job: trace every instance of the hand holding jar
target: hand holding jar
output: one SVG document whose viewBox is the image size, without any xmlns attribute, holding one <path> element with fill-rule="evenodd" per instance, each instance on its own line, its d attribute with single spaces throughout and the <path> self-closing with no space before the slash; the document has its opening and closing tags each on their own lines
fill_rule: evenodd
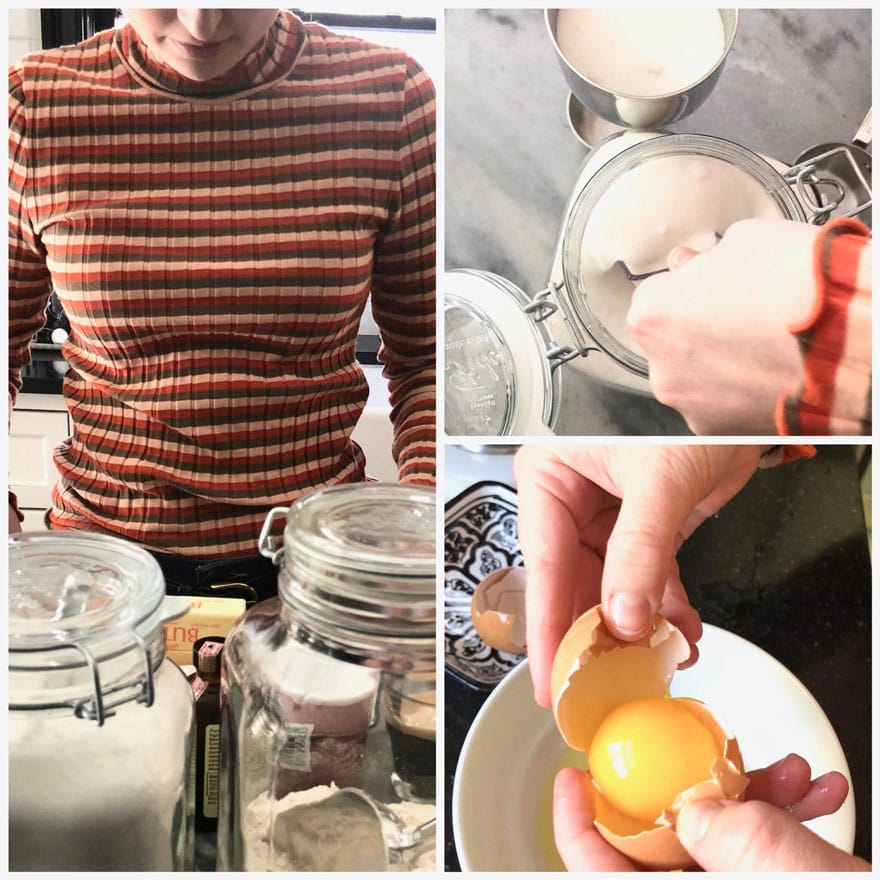
<svg viewBox="0 0 880 880">
<path fill-rule="evenodd" d="M 802 358 L 792 328 L 808 320 L 814 308 L 817 285 L 813 275 L 814 244 L 822 228 L 790 220 L 762 219 L 734 223 L 716 246 L 702 254 L 680 247 L 669 253 L 669 271 L 647 279 L 635 290 L 627 325 L 647 356 L 652 393 L 663 403 L 680 411 L 695 434 L 776 434 L 775 413 L 780 397 L 798 386 L 802 373 Z"/>
</svg>

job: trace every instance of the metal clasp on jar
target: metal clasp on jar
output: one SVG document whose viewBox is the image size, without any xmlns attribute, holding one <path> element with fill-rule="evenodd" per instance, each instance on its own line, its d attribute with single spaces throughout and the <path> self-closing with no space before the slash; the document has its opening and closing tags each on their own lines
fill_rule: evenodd
<svg viewBox="0 0 880 880">
<path fill-rule="evenodd" d="M 289 511 L 289 507 L 280 506 L 270 509 L 263 524 L 258 540 L 258 549 L 261 554 L 271 560 L 275 566 L 279 566 L 283 555 L 283 540 L 272 533 L 274 521 L 280 517 L 286 517 Z"/>
<path fill-rule="evenodd" d="M 802 202 L 809 212 L 808 221 L 816 226 L 825 223 L 840 206 L 847 193 L 843 185 L 838 180 L 819 176 L 824 167 L 828 167 L 834 157 L 844 157 L 853 176 L 865 194 L 855 191 L 857 205 L 840 216 L 853 217 L 872 206 L 872 194 L 871 185 L 866 178 L 847 145 L 842 144 L 789 168 L 782 174 L 787 183 L 795 187 Z M 823 197 L 823 191 L 827 193 L 830 189 L 830 194 L 827 198 Z"/>
<path fill-rule="evenodd" d="M 550 364 L 552 370 L 578 357 L 587 357 L 590 352 L 602 350 L 594 345 L 589 345 L 578 327 L 577 322 L 566 297 L 560 294 L 562 287 L 560 283 L 549 281 L 548 286 L 534 294 L 529 303 L 523 307 L 524 312 L 532 318 L 538 325 L 553 315 L 561 305 L 563 320 L 574 343 L 573 347 L 551 343 L 544 353 Z M 555 298 L 555 303 L 551 298 Z"/>
<path fill-rule="evenodd" d="M 143 674 L 131 681 L 127 681 L 106 689 L 102 687 L 98 659 L 84 646 L 74 642 L 51 647 L 41 647 L 32 651 L 17 649 L 10 654 L 53 651 L 74 650 L 81 655 L 91 677 L 92 697 L 84 699 L 53 703 L 25 704 L 10 703 L 9 709 L 20 711 L 71 708 L 76 717 L 94 721 L 98 727 L 103 726 L 106 719 L 114 714 L 113 710 L 130 702 L 142 703 L 146 708 L 152 706 L 155 698 L 155 693 L 152 658 L 148 642 L 136 632 L 131 635 L 136 648 L 143 656 Z M 14 660 L 10 660 L 10 670 L 15 670 Z M 108 701 L 108 697 L 114 695 L 115 699 Z"/>
</svg>

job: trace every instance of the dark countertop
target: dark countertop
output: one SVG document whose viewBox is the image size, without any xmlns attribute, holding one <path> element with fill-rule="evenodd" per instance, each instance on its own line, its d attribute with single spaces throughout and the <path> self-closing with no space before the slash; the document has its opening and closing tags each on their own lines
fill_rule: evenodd
<svg viewBox="0 0 880 880">
<path fill-rule="evenodd" d="M 691 601 L 706 622 L 736 633 L 765 650 L 789 669 L 815 697 L 835 729 L 848 762 L 853 782 L 857 823 L 854 853 L 871 860 L 871 569 L 867 533 L 859 488 L 860 466 L 853 446 L 820 446 L 817 457 L 761 472 L 717 515 L 704 523 L 684 545 L 677 558 Z M 489 692 L 478 691 L 447 671 L 445 679 L 446 817 L 446 870 L 460 870 L 452 836 L 451 791 L 459 750 L 472 721 Z"/>
</svg>

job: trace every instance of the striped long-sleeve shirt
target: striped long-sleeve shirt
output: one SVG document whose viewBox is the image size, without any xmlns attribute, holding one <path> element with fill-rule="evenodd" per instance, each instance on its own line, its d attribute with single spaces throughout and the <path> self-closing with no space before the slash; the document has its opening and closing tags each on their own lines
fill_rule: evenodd
<svg viewBox="0 0 880 880">
<path fill-rule="evenodd" d="M 814 268 L 816 291 L 812 314 L 800 325 L 792 328 L 798 339 L 803 359 L 803 378 L 798 388 L 781 396 L 777 409 L 777 426 L 783 435 L 868 435 L 872 429 L 871 397 L 872 393 L 872 267 L 870 230 L 858 220 L 838 218 L 823 226 L 815 245 Z"/>
<path fill-rule="evenodd" d="M 77 45 L 29 55 L 10 72 L 10 400 L 18 392 L 31 338 L 42 323 L 50 287 L 59 295 L 72 328 L 62 351 L 70 367 L 62 384 L 74 432 L 54 453 L 60 475 L 49 517 L 55 528 L 82 528 L 120 535 L 148 547 L 200 558 L 256 553 L 256 538 L 268 508 L 320 487 L 365 479 L 365 460 L 350 436 L 368 397 L 367 383 L 354 355 L 357 330 L 368 296 L 383 341 L 379 354 L 389 386 L 396 458 L 401 480 L 433 483 L 435 428 L 435 261 L 434 94 L 428 75 L 404 53 L 335 34 L 281 11 L 267 37 L 229 76 L 204 83 L 185 80 L 153 58 L 129 25 Z"/>
</svg>

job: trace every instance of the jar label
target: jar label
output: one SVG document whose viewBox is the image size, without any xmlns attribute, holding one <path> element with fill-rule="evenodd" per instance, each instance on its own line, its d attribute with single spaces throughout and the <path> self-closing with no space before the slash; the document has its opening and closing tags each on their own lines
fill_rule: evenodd
<svg viewBox="0 0 880 880">
<path fill-rule="evenodd" d="M 314 724 L 294 723 L 292 724 L 285 724 L 281 732 L 281 747 L 278 753 L 277 762 L 279 767 L 284 769 L 305 772 L 311 772 L 311 737 L 314 728 Z"/>
</svg>

